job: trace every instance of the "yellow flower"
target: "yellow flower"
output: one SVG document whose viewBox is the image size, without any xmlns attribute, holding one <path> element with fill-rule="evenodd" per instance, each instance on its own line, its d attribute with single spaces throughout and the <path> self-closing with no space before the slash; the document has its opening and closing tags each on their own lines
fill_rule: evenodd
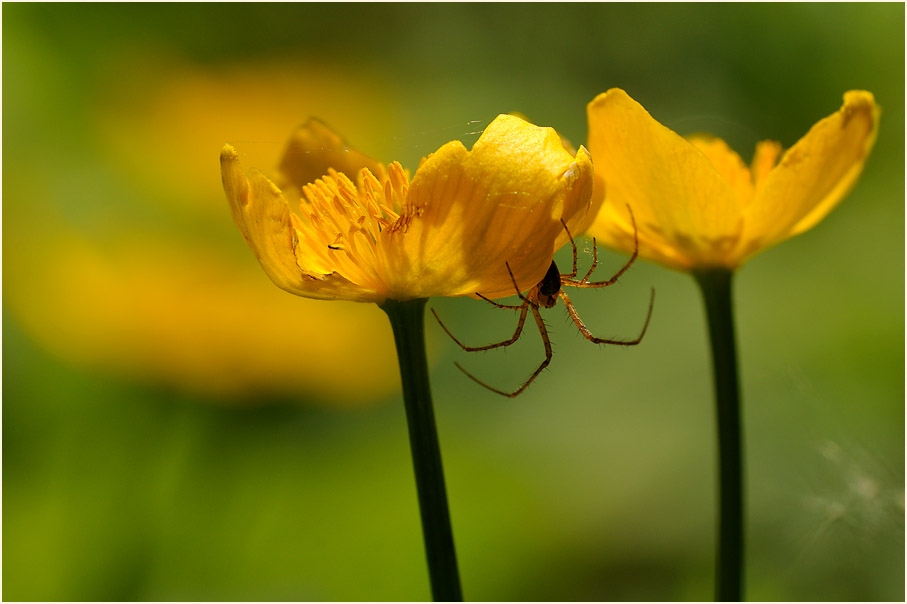
<svg viewBox="0 0 907 604">
<path fill-rule="evenodd" d="M 48 241 L 22 241 L 29 237 L 12 235 L 3 242 L 29 261 L 10 264 L 4 274 L 4 307 L 32 340 L 73 365 L 157 384 L 225 402 L 244 403 L 259 399 L 263 393 L 279 396 L 302 394 L 307 403 L 335 406 L 358 406 L 374 403 L 399 388 L 393 344 L 383 314 L 374 307 L 352 304 L 327 304 L 290 298 L 275 288 L 262 287 L 260 271 L 255 266 L 244 267 L 212 245 L 170 239 L 161 232 L 131 230 L 119 237 L 92 238 L 45 221 L 24 230 L 25 234 L 42 230 Z M 350 371 L 342 361 L 356 357 L 357 380 L 346 379 Z"/>
<path fill-rule="evenodd" d="M 213 226 L 223 215 L 223 194 L 212 186 L 212 169 L 217 170 L 210 160 L 210 150 L 226 141 L 246 141 L 241 152 L 244 160 L 262 168 L 276 165 L 288 126 L 297 124 L 300 116 L 316 111 L 324 119 L 358 131 L 368 141 L 390 140 L 400 127 L 399 119 L 373 120 L 372 114 L 393 115 L 395 89 L 357 65 L 337 62 L 273 59 L 200 66 L 170 58 L 150 59 L 137 65 L 128 60 L 123 69 L 110 67 L 105 89 L 99 95 L 99 102 L 87 117 L 94 120 L 92 127 L 99 135 L 99 151 L 118 172 L 133 180 L 148 204 L 169 214 L 172 219 L 194 220 L 197 233 L 199 220 Z M 148 86 L 122 86 L 139 72 Z"/>
<path fill-rule="evenodd" d="M 382 303 L 386 300 L 404 301 L 435 296 L 470 296 L 480 293 L 492 299 L 515 294 L 507 263 L 522 290 L 538 284 L 549 268 L 554 251 L 569 240 L 561 220 L 577 233 L 586 228 L 595 214 L 589 203 L 592 189 L 592 164 L 584 148 L 574 156 L 566 151 L 554 129 L 537 127 L 514 116 L 500 115 L 488 127 L 469 152 L 458 140 L 446 144 L 423 160 L 412 179 L 398 162 L 385 167 L 352 150 L 320 122 L 310 121 L 293 136 L 281 167 L 281 189 L 255 168 L 244 176 L 234 147 L 226 145 L 221 154 L 223 182 L 236 224 L 270 278 L 282 289 L 303 297 Z M 287 200 L 299 198 L 303 194 L 298 213 L 292 212 Z M 326 170 L 319 179 L 309 182 L 320 169 Z"/>
<path fill-rule="evenodd" d="M 626 207 L 631 207 L 638 227 L 639 255 L 682 271 L 716 268 L 735 268 L 760 251 L 811 228 L 827 215 L 853 187 L 875 141 L 880 110 L 869 91 L 847 91 L 841 110 L 817 122 L 803 138 L 782 154 L 780 144 L 772 141 L 759 142 L 750 168 L 721 139 L 698 136 L 685 139 L 656 121 L 621 89 L 612 89 L 596 97 L 587 107 L 589 126 L 588 147 L 596 163 L 594 200 L 607 199 L 589 231 L 610 246 L 632 252 L 635 234 Z"/>
<path fill-rule="evenodd" d="M 390 115 L 394 90 L 353 63 L 277 59 L 207 67 L 155 55 L 136 68 L 133 61 L 107 63 L 96 103 L 77 113 L 99 139 L 80 155 L 81 188 L 94 190 L 85 199 L 59 194 L 63 175 L 48 175 L 42 137 L 26 137 L 19 141 L 22 152 L 12 157 L 4 185 L 4 309 L 14 329 L 45 352 L 100 379 L 113 377 L 160 385 L 214 402 L 243 405 L 286 395 L 312 405 L 357 406 L 380 403 L 400 388 L 394 345 L 384 312 L 366 305 L 294 299 L 275 288 L 263 286 L 261 270 L 253 263 L 240 262 L 249 256 L 225 214 L 223 192 L 215 185 L 219 167 L 210 154 L 226 140 L 247 141 L 245 158 L 263 167 L 277 164 L 288 124 L 303 111 L 317 110 L 358 130 L 369 141 L 389 140 L 401 125 L 394 117 L 377 122 L 367 117 L 375 112 Z M 349 380 L 348 359 L 356 357 L 356 380 Z M 27 120 L 40 119 L 40 107 L 25 112 Z M 124 85 L 139 73 L 145 86 Z"/>
</svg>

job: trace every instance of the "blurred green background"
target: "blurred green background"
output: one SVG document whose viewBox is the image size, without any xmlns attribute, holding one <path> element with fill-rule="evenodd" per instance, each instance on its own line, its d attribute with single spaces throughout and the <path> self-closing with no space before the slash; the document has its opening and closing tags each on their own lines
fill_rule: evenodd
<svg viewBox="0 0 907 604">
<path fill-rule="evenodd" d="M 663 123 L 682 133 L 706 131 L 723 137 L 748 160 L 756 141 L 770 137 L 789 147 L 817 120 L 837 110 L 847 89 L 870 89 L 884 110 L 877 145 L 852 195 L 815 229 L 751 260 L 736 278 L 736 296 L 748 464 L 748 597 L 761 600 L 902 600 L 904 596 L 904 4 L 670 4 L 21 5 L 3 4 L 3 599 L 18 600 L 422 600 L 430 598 L 395 357 L 386 318 L 375 306 L 305 301 L 281 292 L 266 279 L 232 223 L 220 184 L 218 152 L 225 141 L 239 149 L 244 165 L 272 169 L 291 130 L 310 115 L 321 116 L 363 152 L 414 169 L 419 159 L 453 138 L 469 143 L 497 113 L 517 111 L 581 144 L 585 138 L 585 104 L 601 91 L 621 86 Z M 472 600 L 708 600 L 712 596 L 715 486 L 711 379 L 703 313 L 693 279 L 641 261 L 613 288 L 570 293 L 594 333 L 607 337 L 632 337 L 644 316 L 650 286 L 658 297 L 650 331 L 637 349 L 599 348 L 581 338 L 560 306 L 546 313 L 556 354 L 550 367 L 524 395 L 509 401 L 475 386 L 454 368 L 455 359 L 499 387 L 517 387 L 543 357 L 534 331 L 508 351 L 464 354 L 430 321 L 428 331 L 435 402 L 465 597 Z M 463 341 L 481 343 L 510 334 L 516 316 L 470 299 L 431 301 Z M 599 275 L 608 276 L 624 259 L 605 251 Z"/>
</svg>

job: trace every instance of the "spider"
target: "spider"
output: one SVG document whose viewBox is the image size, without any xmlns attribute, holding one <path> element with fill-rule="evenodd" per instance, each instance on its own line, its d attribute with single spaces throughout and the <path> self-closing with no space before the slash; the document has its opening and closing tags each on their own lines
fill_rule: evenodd
<svg viewBox="0 0 907 604">
<path fill-rule="evenodd" d="M 562 288 L 566 286 L 581 288 L 599 288 L 614 284 L 633 263 L 638 256 L 638 238 L 634 216 L 630 213 L 634 228 L 634 252 L 628 261 L 608 281 L 590 282 L 589 278 L 598 264 L 596 241 L 593 237 L 593 259 L 591 267 L 582 279 L 577 280 L 577 247 L 567 225 L 561 220 L 570 240 L 573 251 L 573 265 L 571 273 L 561 275 L 554 259 L 542 280 L 524 295 L 516 282 L 509 264 L 505 263 L 518 296 L 523 302 L 518 305 L 500 304 L 478 293 L 476 295 L 496 307 L 503 309 L 519 310 L 520 314 L 514 334 L 509 339 L 489 345 L 472 347 L 465 345 L 450 332 L 433 308 L 431 312 L 442 328 L 463 350 L 468 352 L 483 351 L 512 345 L 520 338 L 528 312 L 531 312 L 540 332 L 545 351 L 545 359 L 524 383 L 516 391 L 509 392 L 492 387 L 471 374 L 458 363 L 454 363 L 466 376 L 487 389 L 507 397 L 514 398 L 523 392 L 549 364 L 553 355 L 550 339 L 539 309 L 555 307 L 558 297 L 562 299 L 571 318 L 583 336 L 592 343 L 632 346 L 640 343 L 648 327 L 653 308 L 655 293 L 652 289 L 647 316 L 639 336 L 631 340 L 619 340 L 600 338 L 593 335 L 580 318 L 570 298 Z"/>
</svg>

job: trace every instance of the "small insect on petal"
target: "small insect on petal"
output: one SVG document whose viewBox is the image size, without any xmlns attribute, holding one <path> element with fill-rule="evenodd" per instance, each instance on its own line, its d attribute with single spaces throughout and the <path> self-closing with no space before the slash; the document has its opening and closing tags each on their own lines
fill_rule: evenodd
<svg viewBox="0 0 907 604">
<path fill-rule="evenodd" d="M 331 244 L 328 244 L 328 248 L 332 250 L 339 251 L 344 251 L 346 248 L 342 242 L 343 238 L 342 234 L 338 234 L 337 236 Z"/>
</svg>

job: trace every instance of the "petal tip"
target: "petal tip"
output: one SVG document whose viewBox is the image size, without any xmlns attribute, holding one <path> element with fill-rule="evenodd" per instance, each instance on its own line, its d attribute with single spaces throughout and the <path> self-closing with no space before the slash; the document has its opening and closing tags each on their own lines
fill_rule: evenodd
<svg viewBox="0 0 907 604">
<path fill-rule="evenodd" d="M 604 103 L 610 99 L 616 97 L 621 97 L 630 98 L 628 94 L 622 88 L 613 87 L 604 92 L 600 93 L 593 98 L 593 100 L 588 103 L 587 108 L 592 108 L 593 106 L 597 106 Z"/>
<path fill-rule="evenodd" d="M 579 149 L 575 154 L 575 161 L 571 162 L 569 166 L 560 174 L 560 178 L 575 179 L 580 178 L 583 172 L 591 170 L 593 162 L 591 156 L 585 146 L 581 145 Z"/>
<path fill-rule="evenodd" d="M 864 105 L 877 106 L 874 95 L 870 91 L 856 89 L 845 92 L 843 97 L 844 99 L 845 105 Z"/>
<path fill-rule="evenodd" d="M 233 146 L 226 142 L 221 150 L 220 157 L 222 161 L 233 161 L 238 160 L 238 155 L 235 150 Z"/>
<path fill-rule="evenodd" d="M 873 93 L 863 90 L 850 90 L 844 93 L 843 98 L 842 112 L 849 116 L 858 113 L 862 113 L 869 116 L 873 122 L 877 122 L 881 113 L 881 108 L 876 102 Z"/>
<path fill-rule="evenodd" d="M 849 116 L 856 114 L 864 114 L 870 122 L 871 135 L 869 136 L 870 146 L 874 143 L 882 110 L 880 106 L 876 103 L 874 95 L 871 92 L 863 90 L 849 90 L 844 95 L 844 105 L 841 109 Z"/>
</svg>

